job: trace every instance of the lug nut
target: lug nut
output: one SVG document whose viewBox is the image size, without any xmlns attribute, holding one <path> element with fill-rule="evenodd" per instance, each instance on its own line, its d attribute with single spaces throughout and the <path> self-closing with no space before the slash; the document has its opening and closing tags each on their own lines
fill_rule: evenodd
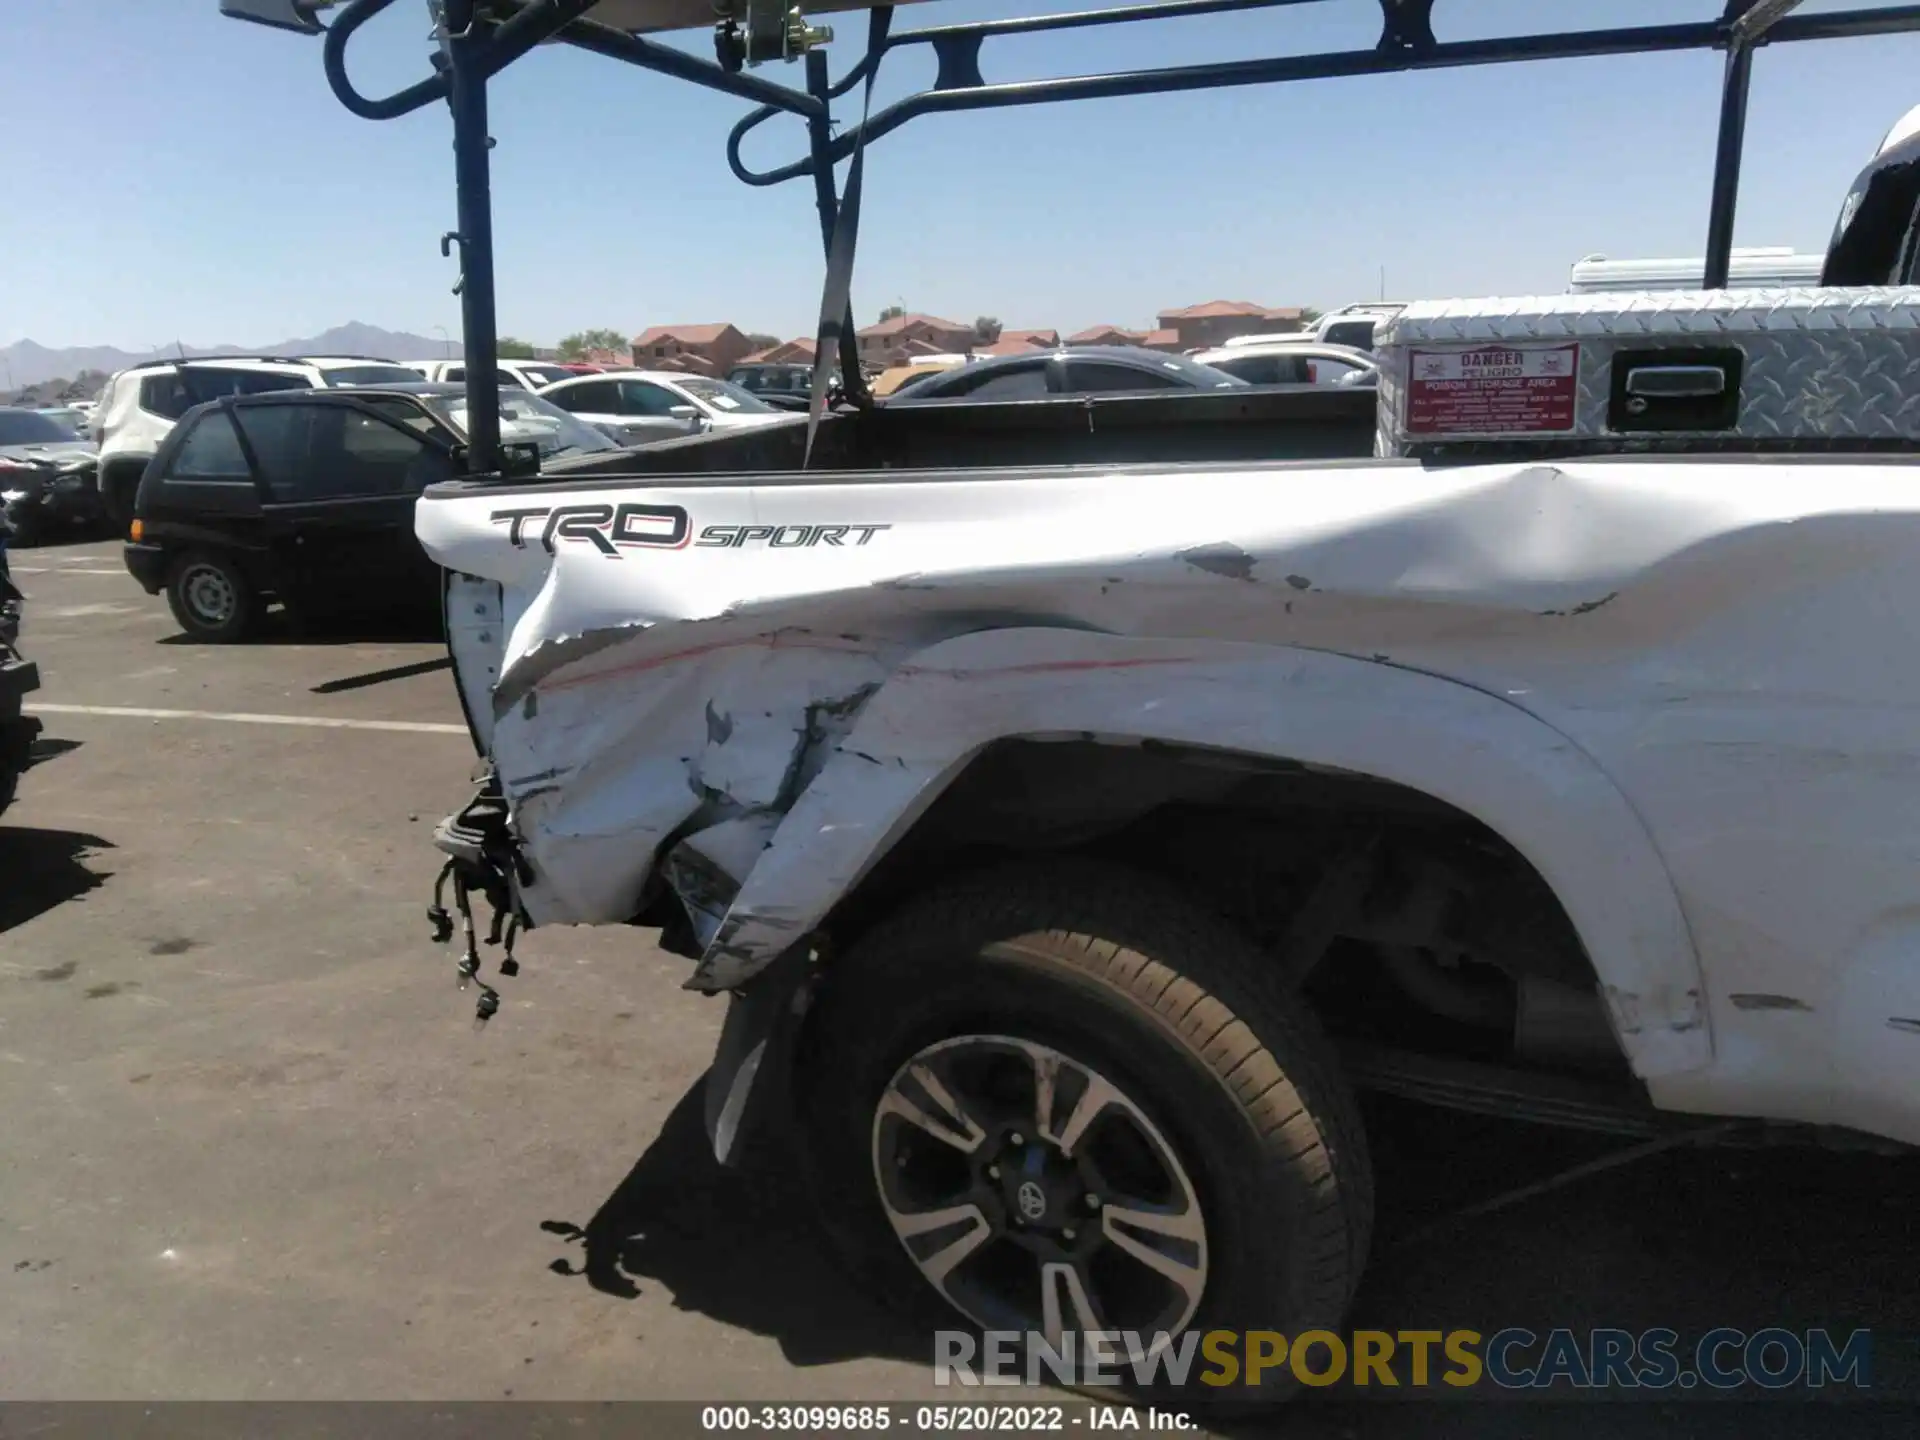
<svg viewBox="0 0 1920 1440">
<path fill-rule="evenodd" d="M 986 1173 L 989 1179 L 998 1179 L 1000 1176 L 1000 1169 L 997 1164 L 987 1166 Z"/>
<path fill-rule="evenodd" d="M 1089 1210 L 1096 1210 L 1100 1209 L 1102 1203 L 1098 1195 L 1089 1192 L 1085 1197 L 1085 1202 Z"/>
<path fill-rule="evenodd" d="M 1073 1241 L 1076 1237 L 1076 1233 L 1074 1229 L 1070 1227 L 1065 1227 L 1062 1232 L 1063 1238 L 1069 1242 Z"/>
<path fill-rule="evenodd" d="M 1018 1132 L 1013 1132 L 1009 1138 L 1009 1143 L 1015 1146 L 1019 1146 L 1025 1143 L 1023 1136 Z"/>
</svg>

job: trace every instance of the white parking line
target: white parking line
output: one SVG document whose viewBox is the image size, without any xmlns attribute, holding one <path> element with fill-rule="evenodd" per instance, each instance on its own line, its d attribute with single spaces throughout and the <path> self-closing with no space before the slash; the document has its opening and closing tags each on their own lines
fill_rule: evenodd
<svg viewBox="0 0 1920 1440">
<path fill-rule="evenodd" d="M 29 713 L 93 715 L 162 720 L 197 720 L 235 723 L 413 733 L 468 735 L 466 726 L 453 724 L 255 713 L 206 711 L 45 703 L 32 703 L 24 707 Z"/>
<path fill-rule="evenodd" d="M 64 565 L 53 567 L 10 566 L 12 573 L 22 575 L 41 575 L 45 574 L 99 576 L 116 576 L 125 577 L 128 573 L 123 569 L 96 568 L 90 569 Z"/>
</svg>

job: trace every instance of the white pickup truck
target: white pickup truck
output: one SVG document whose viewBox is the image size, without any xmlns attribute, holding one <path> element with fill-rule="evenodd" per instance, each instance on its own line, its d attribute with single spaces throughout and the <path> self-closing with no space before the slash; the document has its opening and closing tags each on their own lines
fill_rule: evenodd
<svg viewBox="0 0 1920 1440">
<path fill-rule="evenodd" d="M 532 392 L 566 379 L 574 378 L 581 372 L 560 364 L 523 360 L 506 359 L 496 362 L 494 369 L 499 385 L 517 387 Z M 431 383 L 463 383 L 467 377 L 467 366 L 463 360 L 444 359 L 408 362 L 408 366 Z"/>
<path fill-rule="evenodd" d="M 470 906 L 484 894 L 499 925 L 648 925 L 689 962 L 688 987 L 731 997 L 708 1092 L 708 1127 L 724 1160 L 768 1117 L 801 1135 L 824 1218 L 854 1268 L 882 1289 L 931 1288 L 976 1326 L 1043 1333 L 1337 1327 L 1368 1254 L 1373 1179 L 1355 1091 L 1374 1086 L 1448 1107 L 1646 1137 L 1731 1117 L 1796 1133 L 1920 1142 L 1920 565 L 1919 140 L 1900 140 L 1863 173 L 1842 211 L 1822 288 L 1411 303 L 1380 330 L 1380 391 L 1306 387 L 838 412 L 517 475 L 496 471 L 427 492 L 416 530 L 447 572 L 447 636 L 486 783 L 437 833 L 467 936 L 461 975 L 481 980 Z"/>
</svg>

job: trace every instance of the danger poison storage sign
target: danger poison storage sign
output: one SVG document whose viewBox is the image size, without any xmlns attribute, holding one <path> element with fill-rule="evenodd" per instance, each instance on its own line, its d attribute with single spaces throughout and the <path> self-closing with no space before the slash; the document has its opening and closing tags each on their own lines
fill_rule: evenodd
<svg viewBox="0 0 1920 1440">
<path fill-rule="evenodd" d="M 1575 425 L 1579 362 L 1579 344 L 1556 345 L 1488 345 L 1465 350 L 1436 351 L 1412 350 L 1409 355 L 1405 431 L 1411 435 L 1551 433 L 1572 431 Z"/>
</svg>

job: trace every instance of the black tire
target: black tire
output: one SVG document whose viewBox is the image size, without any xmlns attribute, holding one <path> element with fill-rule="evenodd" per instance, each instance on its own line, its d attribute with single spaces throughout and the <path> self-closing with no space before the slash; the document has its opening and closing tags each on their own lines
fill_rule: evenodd
<svg viewBox="0 0 1920 1440">
<path fill-rule="evenodd" d="M 1340 1325 L 1364 1263 L 1372 1216 L 1372 1174 L 1356 1104 L 1316 1023 L 1282 987 L 1273 960 L 1225 922 L 1156 878 L 1107 866 L 1072 862 L 987 873 L 910 902 L 826 966 L 802 1040 L 806 1164 L 823 1223 L 854 1273 L 882 1298 L 905 1302 L 950 1327 L 959 1300 L 935 1287 L 890 1223 L 879 1176 L 898 1165 L 897 1200 L 928 1141 L 875 1111 L 906 1063 L 945 1041 L 930 1063 L 990 1053 L 991 1041 L 950 1037 L 1000 1037 L 1053 1052 L 1116 1087 L 1132 1107 L 1108 1107 L 1124 1130 L 1139 1130 L 1128 1114 L 1143 1114 L 1185 1171 L 1205 1224 L 1194 1267 L 1206 1277 L 1181 1331 L 1273 1329 L 1289 1336 Z M 1266 1371 L 1259 1389 L 1212 1390 L 1195 1382 L 1207 1364 L 1196 1356 L 1184 1403 L 1266 1404 L 1287 1398 L 1295 1384 L 1281 1369 Z M 977 1249 L 983 1274 L 1000 1265 L 994 1246 L 1032 1250 L 1034 1230 L 1012 1235 L 1014 1191 L 1005 1191 L 1000 1233 Z M 1054 1186 L 1062 1217 L 1099 1197 Z M 984 1161 L 965 1156 L 982 1212 L 995 1208 L 978 1178 Z M 1021 1150 L 1019 1175 L 1034 1174 L 1036 1141 Z M 1089 1162 L 1056 1150 L 1045 1163 L 1082 1167 Z M 1110 1328 L 1134 1328 L 1119 1319 L 1096 1297 Z M 1066 1228 L 1060 1234 L 1086 1254 L 1087 1239 Z M 1193 1304 L 1191 1283 L 1176 1290 L 1174 1304 Z M 1111 1245 L 1104 1215 L 1092 1245 Z M 936 1196 L 898 1209 L 944 1206 Z M 1098 1149 L 1092 1127 L 1079 1149 Z"/>
<path fill-rule="evenodd" d="M 0 534 L 5 534 L 9 544 L 22 549 L 38 546 L 43 542 L 45 531 L 45 518 L 36 505 L 11 512 L 0 518 Z"/>
<path fill-rule="evenodd" d="M 144 463 L 137 463 L 132 466 L 117 466 L 103 472 L 99 480 L 101 512 L 107 526 L 115 537 L 123 540 L 127 538 L 134 515 L 137 491 L 144 472 Z"/>
<path fill-rule="evenodd" d="M 181 556 L 169 570 L 166 591 L 170 608 L 180 626 L 191 638 L 212 643 L 235 643 L 248 637 L 254 631 L 264 606 L 242 568 L 233 557 L 210 551 L 197 551 Z"/>
<path fill-rule="evenodd" d="M 33 741 L 38 726 L 32 721 L 23 722 L 17 718 L 0 719 L 0 813 L 4 813 L 16 798 L 19 779 L 31 762 Z M 0 638 L 0 663 L 16 658 L 16 654 L 4 640 Z"/>
</svg>

